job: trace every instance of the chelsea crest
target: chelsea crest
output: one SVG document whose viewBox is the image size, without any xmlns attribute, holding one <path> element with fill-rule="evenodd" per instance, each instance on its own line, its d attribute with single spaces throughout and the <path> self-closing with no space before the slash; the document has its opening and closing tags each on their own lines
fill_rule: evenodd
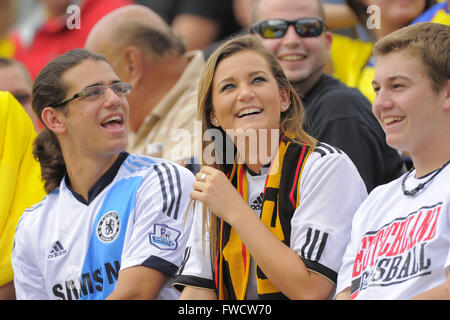
<svg viewBox="0 0 450 320">
<path fill-rule="evenodd" d="M 97 226 L 97 235 L 99 239 L 103 242 L 107 243 L 111 242 L 116 238 L 119 233 L 120 229 L 120 219 L 118 214 L 114 211 L 110 211 L 105 213 L 98 223 Z"/>
</svg>

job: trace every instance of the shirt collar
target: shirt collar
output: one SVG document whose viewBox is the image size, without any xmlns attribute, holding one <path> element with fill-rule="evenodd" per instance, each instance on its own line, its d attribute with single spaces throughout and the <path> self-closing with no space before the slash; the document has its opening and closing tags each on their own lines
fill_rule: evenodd
<svg viewBox="0 0 450 320">
<path fill-rule="evenodd" d="M 86 205 L 88 205 L 113 181 L 116 175 L 122 164 L 128 156 L 130 154 L 126 152 L 121 152 L 116 160 L 113 164 L 99 179 L 90 189 L 88 193 L 88 199 L 87 201 L 79 194 L 72 189 L 68 175 L 66 174 L 64 178 L 65 184 L 69 190 L 77 200 L 81 202 Z"/>
</svg>

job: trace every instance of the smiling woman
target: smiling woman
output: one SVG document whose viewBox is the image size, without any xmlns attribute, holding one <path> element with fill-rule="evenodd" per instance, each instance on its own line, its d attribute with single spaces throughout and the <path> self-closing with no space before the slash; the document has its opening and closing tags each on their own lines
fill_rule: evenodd
<svg viewBox="0 0 450 320">
<path fill-rule="evenodd" d="M 215 163 L 204 165 L 197 177 L 191 197 L 200 204 L 195 206 L 194 226 L 189 239 L 185 262 L 174 286 L 181 291 L 183 299 L 256 299 L 260 298 L 279 299 L 328 299 L 333 290 L 354 211 L 366 196 L 366 188 L 354 165 L 342 151 L 317 141 L 303 131 L 302 124 L 304 119 L 302 102 L 288 80 L 276 58 L 254 36 L 243 36 L 230 40 L 217 49 L 208 60 L 200 82 L 198 115 L 202 120 L 203 134 L 208 130 L 219 130 L 224 138 L 214 140 Z M 275 146 L 268 145 L 269 150 L 264 150 L 259 143 L 264 135 L 268 142 L 276 135 Z M 243 144 L 238 143 L 240 135 L 258 138 L 245 140 Z M 220 143 L 226 139 L 233 141 L 231 145 Z M 204 141 L 204 150 L 210 146 Z M 220 162 L 231 158 L 231 162 Z M 265 151 L 271 154 L 267 159 Z"/>
<path fill-rule="evenodd" d="M 279 130 L 282 111 L 282 105 L 285 112 L 289 103 L 289 89 L 279 89 L 276 80 L 272 75 L 269 66 L 263 57 L 252 51 L 244 51 L 235 54 L 229 58 L 222 61 L 218 64 L 212 85 L 212 102 L 214 109 L 210 114 L 210 118 L 215 127 L 220 127 L 230 135 L 234 132 L 234 137 L 238 138 L 242 134 L 248 137 L 254 135 L 257 139 L 244 144 L 236 144 L 240 154 L 244 156 L 247 166 L 255 172 L 259 172 L 262 164 L 259 154 L 271 156 L 275 150 L 261 150 L 255 147 L 256 153 L 255 160 L 250 161 L 250 154 L 251 142 L 260 147 L 267 147 L 260 145 L 261 134 L 267 135 L 266 141 L 270 142 L 273 128 Z"/>
</svg>

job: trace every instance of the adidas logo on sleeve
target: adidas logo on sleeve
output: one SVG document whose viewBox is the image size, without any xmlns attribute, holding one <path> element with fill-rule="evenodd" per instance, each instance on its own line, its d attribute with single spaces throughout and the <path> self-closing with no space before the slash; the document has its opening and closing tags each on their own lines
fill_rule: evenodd
<svg viewBox="0 0 450 320">
<path fill-rule="evenodd" d="M 67 252 L 66 248 L 65 250 L 64 248 L 60 242 L 61 241 L 56 241 L 52 246 L 52 247 L 48 255 L 47 254 L 47 259 L 49 259 L 50 260 L 66 254 Z"/>
</svg>

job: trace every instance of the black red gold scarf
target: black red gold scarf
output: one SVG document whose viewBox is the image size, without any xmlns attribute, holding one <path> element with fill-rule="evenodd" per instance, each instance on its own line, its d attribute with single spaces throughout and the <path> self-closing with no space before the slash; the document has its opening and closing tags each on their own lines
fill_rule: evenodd
<svg viewBox="0 0 450 320">
<path fill-rule="evenodd" d="M 267 178 L 264 191 L 261 220 L 274 235 L 288 246 L 290 245 L 291 219 L 295 210 L 299 204 L 299 191 L 300 179 L 304 165 L 311 151 L 310 147 L 294 142 L 286 137 L 282 137 L 279 148 L 272 162 Z M 250 254 L 236 232 L 224 220 L 219 220 L 218 227 L 218 247 L 215 265 L 215 283 L 219 299 L 231 299 L 244 300 L 249 277 L 250 259 Z M 284 295 L 277 289 L 257 266 L 257 288 L 260 299 L 287 299 Z M 234 162 L 233 170 L 228 174 L 230 180 L 240 193 L 247 203 L 247 197 L 248 183 L 245 172 L 245 165 Z"/>
</svg>

